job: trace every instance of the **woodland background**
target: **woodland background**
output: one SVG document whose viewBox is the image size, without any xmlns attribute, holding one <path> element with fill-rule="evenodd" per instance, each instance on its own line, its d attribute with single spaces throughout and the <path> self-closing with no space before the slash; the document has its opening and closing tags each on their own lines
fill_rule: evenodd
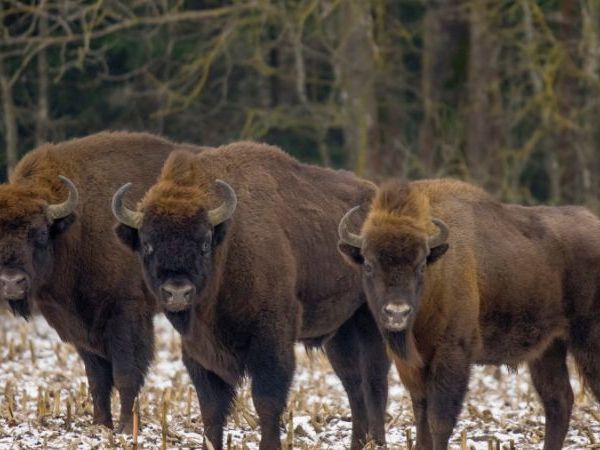
<svg viewBox="0 0 600 450">
<path fill-rule="evenodd" d="M 40 0 L 34 1 L 0 0 L 0 180 L 25 152 L 46 141 L 57 141 L 106 129 L 145 130 L 204 145 L 217 145 L 240 139 L 254 139 L 276 144 L 304 161 L 351 169 L 374 180 L 397 175 L 413 178 L 452 176 L 476 182 L 508 201 L 557 204 L 578 203 L 600 210 L 600 0 Z"/>
</svg>

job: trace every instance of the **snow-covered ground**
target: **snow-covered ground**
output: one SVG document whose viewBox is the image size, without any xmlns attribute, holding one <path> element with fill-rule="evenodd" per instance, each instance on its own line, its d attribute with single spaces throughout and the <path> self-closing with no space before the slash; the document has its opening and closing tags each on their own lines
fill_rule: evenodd
<svg viewBox="0 0 600 450">
<path fill-rule="evenodd" d="M 28 324 L 7 314 L 0 314 L 0 449 L 60 449 L 131 448 L 131 437 L 115 434 L 104 428 L 91 425 L 91 406 L 83 365 L 72 347 L 63 343 L 40 316 Z M 502 369 L 476 367 L 473 371 L 468 395 L 450 447 L 459 447 L 462 439 L 466 438 L 468 449 L 510 448 L 511 440 L 518 449 L 541 449 L 543 436 L 543 413 L 524 368 L 515 373 Z M 179 337 L 163 316 L 156 317 L 158 352 L 140 400 L 142 428 L 138 448 L 161 448 L 164 439 L 167 448 L 201 448 L 202 426 L 195 394 L 180 359 Z M 343 449 L 349 446 L 351 430 L 350 412 L 343 388 L 324 357 L 318 351 L 309 357 L 299 345 L 297 351 L 298 367 L 286 417 L 286 432 L 281 437 L 287 445 L 292 441 L 294 449 Z M 576 401 L 565 449 L 600 448 L 600 408 L 591 395 L 583 393 L 573 369 L 572 380 Z M 407 436 L 416 436 L 408 395 L 400 383 L 396 373 L 392 370 L 387 422 L 389 448 L 407 448 Z M 259 432 L 247 385 L 241 391 L 225 434 L 231 441 L 231 448 L 258 449 Z M 117 419 L 117 398 L 113 397 L 113 416 Z M 488 447 L 492 439 L 498 439 L 500 446 Z"/>
</svg>

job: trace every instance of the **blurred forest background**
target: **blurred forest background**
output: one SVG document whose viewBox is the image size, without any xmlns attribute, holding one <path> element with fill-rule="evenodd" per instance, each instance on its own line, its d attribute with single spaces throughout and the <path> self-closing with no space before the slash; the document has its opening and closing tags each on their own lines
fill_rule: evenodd
<svg viewBox="0 0 600 450">
<path fill-rule="evenodd" d="M 23 153 L 48 140 L 57 141 L 106 129 L 145 130 L 204 145 L 217 145 L 240 139 L 254 139 L 276 144 L 304 161 L 355 170 L 358 174 L 376 179 L 392 176 L 419 178 L 449 175 L 476 182 L 508 201 L 583 204 L 599 211 L 600 175 L 600 0 L 36 0 L 0 0 L 1 180 Z"/>
</svg>

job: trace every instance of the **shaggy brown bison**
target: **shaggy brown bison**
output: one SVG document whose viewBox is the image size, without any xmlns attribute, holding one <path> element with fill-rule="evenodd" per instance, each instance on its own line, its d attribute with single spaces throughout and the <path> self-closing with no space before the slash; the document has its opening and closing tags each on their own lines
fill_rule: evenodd
<svg viewBox="0 0 600 450">
<path fill-rule="evenodd" d="M 152 314 L 156 309 L 156 302 L 146 289 L 135 259 L 129 252 L 114 244 L 113 221 L 109 206 L 112 192 L 127 180 L 134 180 L 139 193 L 148 188 L 156 178 L 166 158 L 177 145 L 151 135 L 124 133 L 102 133 L 53 145 L 44 145 L 26 155 L 16 167 L 8 183 L 0 186 L 0 297 L 7 301 L 13 312 L 27 319 L 33 302 L 64 341 L 74 344 L 84 362 L 94 405 L 94 423 L 111 426 L 110 394 L 113 386 L 119 391 L 121 404 L 120 430 L 131 430 L 131 413 L 133 401 L 143 383 L 153 352 Z"/>
<path fill-rule="evenodd" d="M 156 295 L 168 318 L 182 336 L 183 359 L 198 395 L 206 436 L 215 448 L 221 449 L 224 423 L 234 400 L 236 387 L 246 374 L 251 378 L 253 401 L 259 417 L 262 434 L 260 450 L 280 448 L 280 422 L 294 370 L 294 342 L 299 340 L 311 345 L 323 345 L 348 394 L 353 416 L 352 449 L 362 448 L 370 434 L 379 445 L 385 442 L 384 421 L 389 363 L 381 337 L 365 303 L 358 274 L 343 265 L 331 240 L 335 238 L 337 219 L 349 206 L 369 200 L 374 192 L 373 186 L 348 172 L 339 172 L 302 164 L 275 147 L 249 142 L 240 142 L 198 154 L 176 151 L 168 158 L 158 181 L 146 194 L 136 212 L 124 207 L 121 201 L 130 184 L 122 187 L 113 198 L 113 211 L 120 223 L 115 230 L 121 241 L 139 254 L 148 287 Z"/>
<path fill-rule="evenodd" d="M 560 449 L 567 431 L 573 400 L 565 358 L 568 350 L 572 353 L 580 371 L 596 397 L 600 401 L 600 222 L 591 212 L 579 207 L 525 207 L 500 203 L 480 189 L 462 182 L 450 180 L 391 182 L 383 185 L 377 194 L 360 234 L 350 232 L 346 215 L 340 223 L 340 249 L 349 261 L 361 268 L 368 302 L 392 350 L 401 379 L 410 392 L 417 425 L 417 448 L 422 449 L 445 449 L 461 408 L 468 383 L 470 366 L 474 363 L 516 366 L 523 362 L 528 364 L 534 385 L 543 403 L 546 416 L 545 450 Z"/>
</svg>

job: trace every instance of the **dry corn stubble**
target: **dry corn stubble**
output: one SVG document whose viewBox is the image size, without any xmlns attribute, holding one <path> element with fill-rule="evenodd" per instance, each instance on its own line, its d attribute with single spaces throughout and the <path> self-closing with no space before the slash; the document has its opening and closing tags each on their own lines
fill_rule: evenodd
<svg viewBox="0 0 600 450">
<path fill-rule="evenodd" d="M 202 422 L 195 392 L 180 360 L 179 337 L 163 317 L 157 317 L 157 352 L 156 359 L 136 404 L 136 415 L 139 425 L 136 443 L 132 436 L 114 435 L 106 429 L 92 425 L 92 404 L 82 363 L 71 345 L 61 343 L 56 335 L 41 318 L 36 317 L 32 326 L 5 314 L 0 321 L 0 387 L 4 387 L 0 412 L 0 448 L 40 449 L 45 448 L 124 448 L 153 449 L 200 448 L 203 440 Z M 541 448 L 543 436 L 543 413 L 525 369 L 512 374 L 506 369 L 475 367 L 464 408 L 452 438 L 452 447 L 471 450 Z M 340 449 L 349 447 L 351 432 L 350 412 L 343 388 L 322 354 L 316 351 L 309 357 L 299 345 L 297 351 L 298 368 L 286 411 L 282 419 L 282 445 L 286 448 L 309 449 Z M 574 391 L 578 394 L 565 449 L 600 448 L 600 408 L 587 393 L 582 395 L 576 372 L 572 370 Z M 390 399 L 386 426 L 388 441 L 393 449 L 413 449 L 416 434 L 408 395 L 399 382 L 396 372 L 390 374 Z M 260 437 L 258 422 L 247 382 L 240 391 L 225 431 L 227 450 L 257 449 Z M 113 418 L 118 418 L 118 397 L 113 396 Z"/>
</svg>

